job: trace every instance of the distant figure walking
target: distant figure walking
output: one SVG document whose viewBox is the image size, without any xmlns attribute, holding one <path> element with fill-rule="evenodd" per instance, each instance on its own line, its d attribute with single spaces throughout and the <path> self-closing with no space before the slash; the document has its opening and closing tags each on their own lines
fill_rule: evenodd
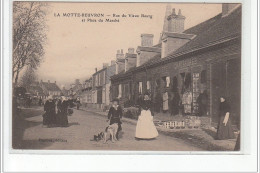
<svg viewBox="0 0 260 173">
<path fill-rule="evenodd" d="M 81 103 L 80 102 L 80 98 L 78 97 L 76 101 L 77 109 L 78 111 Z"/>
<path fill-rule="evenodd" d="M 226 101 L 224 97 L 220 97 L 219 115 L 219 120 L 217 132 L 217 135 L 216 139 L 219 140 L 230 139 L 234 139 L 235 137 L 234 132 L 232 128 L 232 124 L 230 118 L 230 107 L 228 103 Z"/>
<path fill-rule="evenodd" d="M 43 101 L 42 100 L 41 96 L 39 99 L 39 106 L 41 106 Z"/>
<path fill-rule="evenodd" d="M 136 126 L 136 130 L 135 137 L 138 139 L 152 139 L 157 137 L 158 136 L 158 132 L 153 122 L 153 117 L 151 111 L 152 103 L 148 93 L 147 92 L 144 96 L 144 98 L 143 102 L 141 106 L 141 113 L 139 117 L 138 116 L 138 121 Z"/>
</svg>

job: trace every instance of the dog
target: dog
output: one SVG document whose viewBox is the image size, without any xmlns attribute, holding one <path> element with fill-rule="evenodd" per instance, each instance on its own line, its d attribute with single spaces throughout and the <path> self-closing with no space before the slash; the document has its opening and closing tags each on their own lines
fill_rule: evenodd
<svg viewBox="0 0 260 173">
<path fill-rule="evenodd" d="M 103 139 L 104 137 L 104 132 L 100 132 L 99 134 L 95 135 L 94 136 L 92 140 L 90 141 L 96 141 L 97 142 Z"/>
<path fill-rule="evenodd" d="M 113 124 L 108 126 L 105 131 L 104 134 L 104 143 L 105 143 L 107 142 L 107 138 L 111 136 L 111 141 L 114 142 L 117 140 L 116 135 L 118 128 L 118 124 L 116 123 Z"/>
</svg>

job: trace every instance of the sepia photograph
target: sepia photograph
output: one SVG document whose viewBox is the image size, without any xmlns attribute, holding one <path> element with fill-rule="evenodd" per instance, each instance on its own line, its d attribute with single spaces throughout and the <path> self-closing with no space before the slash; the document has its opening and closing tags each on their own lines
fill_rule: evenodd
<svg viewBox="0 0 260 173">
<path fill-rule="evenodd" d="M 10 149 L 15 150 L 64 150 L 133 151 L 201 151 L 215 152 L 228 151 L 240 152 L 241 114 L 241 85 L 242 3 L 187 3 L 159 2 L 155 3 L 149 2 L 136 3 L 132 2 L 66 2 L 44 1 L 12 1 L 12 36 L 12 88 L 12 104 L 11 137 Z"/>
</svg>

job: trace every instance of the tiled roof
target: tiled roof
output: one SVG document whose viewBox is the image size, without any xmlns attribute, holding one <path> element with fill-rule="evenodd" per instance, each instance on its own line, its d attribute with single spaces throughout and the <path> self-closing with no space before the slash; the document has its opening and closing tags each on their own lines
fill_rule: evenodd
<svg viewBox="0 0 260 173">
<path fill-rule="evenodd" d="M 238 36 L 241 36 L 241 6 L 225 17 L 222 17 L 222 13 L 212 18 L 193 27 L 184 31 L 185 34 L 193 34 L 197 36 L 183 46 L 178 49 L 171 54 L 166 57 L 162 59 L 161 60 L 161 56 L 159 53 L 144 64 L 138 67 L 133 68 L 127 71 L 126 73 L 122 74 L 115 75 L 111 78 L 115 78 L 123 76 L 124 74 L 128 74 L 136 70 L 148 65 L 153 65 L 169 59 L 175 58 L 180 53 L 184 53 L 187 51 L 193 51 L 193 49 L 202 47 L 207 45 L 211 43 L 217 42 L 229 38 L 234 38 Z M 161 46 L 161 42 L 158 46 L 158 47 Z M 156 46 L 153 47 L 157 47 L 157 44 Z"/>
<path fill-rule="evenodd" d="M 202 45 L 218 41 L 219 40 L 234 36 L 241 35 L 241 6 L 225 17 L 222 17 L 222 13 L 202 23 L 184 31 L 184 33 L 191 34 L 196 34 L 197 36 L 192 40 L 174 52 L 175 53 L 177 53 L 195 48 L 202 46 Z"/>
<path fill-rule="evenodd" d="M 154 47 L 161 48 L 162 44 L 161 42 L 153 46 Z"/>
<path fill-rule="evenodd" d="M 30 91 L 28 92 L 36 92 L 43 93 L 43 89 L 39 86 L 38 85 L 36 86 L 30 86 L 28 90 Z"/>
<path fill-rule="evenodd" d="M 159 53 L 157 54 L 150 59 L 150 60 L 143 64 L 142 65 L 142 66 L 147 65 L 156 61 L 160 59 L 161 59 L 161 53 Z"/>
<path fill-rule="evenodd" d="M 59 87 L 58 87 L 56 83 L 54 83 L 42 82 L 43 86 L 49 91 L 61 91 Z"/>
<path fill-rule="evenodd" d="M 157 54 L 145 63 L 138 67 L 144 66 L 151 63 L 156 61 L 160 59 L 161 59 L 161 54 L 159 53 Z M 126 72 L 122 71 L 119 73 L 115 75 L 111 76 L 111 78 L 116 77 L 124 76 L 126 74 L 130 74 L 133 70 L 134 72 L 137 67 L 133 67 L 131 68 Z"/>
</svg>

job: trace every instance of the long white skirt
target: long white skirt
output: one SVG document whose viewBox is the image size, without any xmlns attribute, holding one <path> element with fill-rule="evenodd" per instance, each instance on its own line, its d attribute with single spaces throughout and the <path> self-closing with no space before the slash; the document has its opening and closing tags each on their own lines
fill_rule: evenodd
<svg viewBox="0 0 260 173">
<path fill-rule="evenodd" d="M 158 136 L 158 132 L 153 122 L 153 117 L 150 110 L 143 110 L 142 109 L 141 114 L 138 118 L 138 121 L 136 127 L 136 132 L 135 137 L 138 138 L 145 139 L 149 139 L 156 138 Z"/>
</svg>

